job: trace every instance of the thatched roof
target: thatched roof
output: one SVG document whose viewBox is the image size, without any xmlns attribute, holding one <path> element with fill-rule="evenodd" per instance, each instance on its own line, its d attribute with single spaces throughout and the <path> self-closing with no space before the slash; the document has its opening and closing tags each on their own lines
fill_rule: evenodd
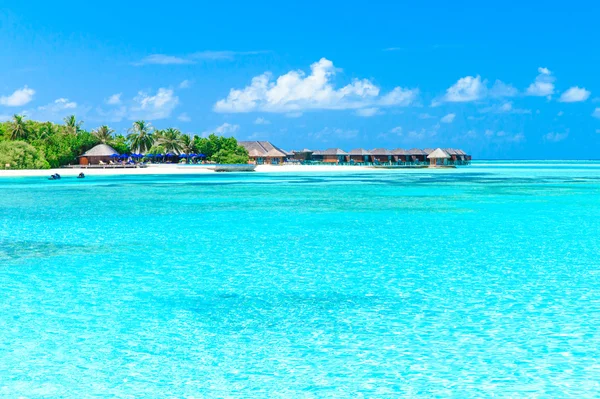
<svg viewBox="0 0 600 399">
<path fill-rule="evenodd" d="M 106 144 L 99 144 L 89 150 L 82 155 L 82 157 L 109 157 L 112 155 L 119 155 L 117 151 L 113 148 L 110 146 Z"/>
<path fill-rule="evenodd" d="M 414 148 L 407 151 L 408 155 L 427 155 L 423 150 L 415 148 Z"/>
<path fill-rule="evenodd" d="M 267 141 L 241 141 L 237 143 L 244 147 L 248 152 L 250 157 L 287 157 L 288 153 Z"/>
<path fill-rule="evenodd" d="M 426 157 L 429 159 L 443 159 L 450 158 L 450 156 L 440 148 L 437 148 L 436 150 L 431 153 Z"/>
<path fill-rule="evenodd" d="M 342 155 L 340 156 L 349 155 L 346 152 L 338 148 L 331 148 L 324 151 L 320 151 L 321 155 Z"/>
<path fill-rule="evenodd" d="M 430 148 L 426 148 L 422 150 L 424 151 L 423 152 L 428 155 L 434 151 L 436 149 Z"/>
<path fill-rule="evenodd" d="M 313 153 L 314 151 L 304 148 L 306 149 L 293 151 L 291 152 L 298 153 Z"/>
<path fill-rule="evenodd" d="M 372 154 L 368 151 L 362 148 L 356 148 L 358 149 L 354 149 L 349 152 L 349 155 L 360 156 L 365 156 L 370 155 Z"/>
<path fill-rule="evenodd" d="M 408 152 L 406 150 L 399 148 L 398 148 L 391 151 L 392 155 L 408 155 Z"/>
<path fill-rule="evenodd" d="M 451 148 L 444 148 L 443 150 L 449 155 L 459 155 L 457 151 Z"/>
<path fill-rule="evenodd" d="M 384 148 L 375 148 L 377 149 L 370 150 L 370 152 L 372 155 L 381 156 L 387 156 L 392 155 L 390 151 Z"/>
</svg>

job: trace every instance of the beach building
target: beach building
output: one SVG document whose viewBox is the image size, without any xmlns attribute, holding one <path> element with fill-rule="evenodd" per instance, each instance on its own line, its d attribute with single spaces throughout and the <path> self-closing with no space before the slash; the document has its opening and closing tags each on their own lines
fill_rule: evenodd
<svg viewBox="0 0 600 399">
<path fill-rule="evenodd" d="M 378 163 L 385 164 L 391 163 L 392 159 L 392 152 L 384 148 L 375 148 L 377 149 L 370 150 L 373 160 L 374 163 Z"/>
<path fill-rule="evenodd" d="M 87 151 L 79 157 L 79 165 L 95 165 L 104 163 L 107 164 L 114 158 L 119 156 L 118 152 L 113 148 L 106 144 L 99 144 Z"/>
<path fill-rule="evenodd" d="M 428 160 L 425 158 L 429 155 L 423 150 L 415 148 L 414 148 L 407 151 L 408 155 L 408 163 L 418 164 L 423 163 L 424 163 Z"/>
<path fill-rule="evenodd" d="M 298 161 L 308 161 L 312 160 L 313 151 L 308 149 L 304 149 L 302 150 L 292 151 L 292 158 Z"/>
<path fill-rule="evenodd" d="M 338 148 L 332 148 L 319 152 L 322 157 L 322 162 L 329 163 L 344 163 L 348 162 L 348 158 L 349 154 L 346 152 Z M 313 155 L 314 157 L 314 152 Z"/>
<path fill-rule="evenodd" d="M 275 146 L 271 143 L 267 141 L 239 141 L 239 145 L 243 146 L 248 152 L 249 156 L 251 162 L 258 165 L 263 164 L 282 164 L 289 155 L 289 153 Z"/>
<path fill-rule="evenodd" d="M 372 159 L 371 154 L 369 151 L 362 148 L 352 149 L 348 154 L 349 154 L 349 161 L 353 163 L 368 163 L 372 162 Z"/>
<path fill-rule="evenodd" d="M 431 152 L 427 157 L 428 158 L 430 163 L 430 167 L 442 166 L 448 164 L 447 160 L 451 158 L 451 156 L 443 150 L 441 148 L 437 148 L 437 149 Z"/>
<path fill-rule="evenodd" d="M 405 149 L 398 148 L 391 151 L 392 155 L 392 161 L 398 164 L 405 164 L 408 160 L 408 153 Z"/>
</svg>

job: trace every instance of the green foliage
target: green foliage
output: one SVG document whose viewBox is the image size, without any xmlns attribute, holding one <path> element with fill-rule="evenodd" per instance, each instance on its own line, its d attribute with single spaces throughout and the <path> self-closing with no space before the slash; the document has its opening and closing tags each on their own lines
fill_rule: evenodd
<svg viewBox="0 0 600 399">
<path fill-rule="evenodd" d="M 206 155 L 207 159 L 219 163 L 248 163 L 248 154 L 245 148 L 238 145 L 237 140 L 233 137 L 228 137 L 218 136 L 214 134 L 210 134 L 208 138 L 203 138 L 195 137 L 194 141 L 197 152 Z"/>
<path fill-rule="evenodd" d="M 129 129 L 129 134 L 127 137 L 130 143 L 131 150 L 141 153 L 145 153 L 151 148 L 154 143 L 154 138 L 152 133 L 153 129 L 151 125 L 145 121 L 141 120 L 133 123 L 133 127 Z"/>
<path fill-rule="evenodd" d="M 109 141 L 108 142 L 107 144 L 114 148 L 119 154 L 127 154 L 131 153 L 131 150 L 127 138 L 122 135 L 117 135 Z"/>
<path fill-rule="evenodd" d="M 44 152 L 47 160 L 53 168 L 69 164 L 74 164 L 78 163 L 77 157 L 98 143 L 97 139 L 88 132 L 83 131 L 78 134 L 59 134 L 51 136 L 46 140 L 44 142 L 41 148 Z"/>
<path fill-rule="evenodd" d="M 155 143 L 163 147 L 167 153 L 171 153 L 178 154 L 182 152 L 183 143 L 182 133 L 178 129 L 170 128 L 158 132 L 157 138 L 155 139 Z"/>
<path fill-rule="evenodd" d="M 48 169 L 50 166 L 42 154 L 33 146 L 23 141 L 4 141 L 0 143 L 0 169 Z"/>
</svg>

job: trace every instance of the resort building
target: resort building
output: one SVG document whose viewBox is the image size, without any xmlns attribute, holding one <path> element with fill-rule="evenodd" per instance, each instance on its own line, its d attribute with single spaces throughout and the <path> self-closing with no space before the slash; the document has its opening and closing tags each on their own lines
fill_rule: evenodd
<svg viewBox="0 0 600 399">
<path fill-rule="evenodd" d="M 394 163 L 401 164 L 405 164 L 408 160 L 408 153 L 405 149 L 398 148 L 391 151 L 392 155 L 392 159 Z"/>
<path fill-rule="evenodd" d="M 408 155 L 408 162 L 411 163 L 424 163 L 428 160 L 426 158 L 428 154 L 423 150 L 415 148 L 414 148 L 407 151 Z"/>
<path fill-rule="evenodd" d="M 338 148 L 333 148 L 322 151 L 319 151 L 319 154 L 322 158 L 322 162 L 329 163 L 344 163 L 348 162 L 348 158 L 349 154 L 346 152 Z M 315 155 L 313 151 L 313 156 Z"/>
<path fill-rule="evenodd" d="M 431 152 L 427 155 L 427 159 L 428 158 L 430 163 L 430 167 L 434 167 L 439 166 L 448 165 L 448 164 L 447 160 L 451 158 L 449 154 L 440 148 L 437 148 L 437 149 Z"/>
<path fill-rule="evenodd" d="M 371 154 L 370 152 L 366 150 L 361 148 L 356 148 L 358 149 L 354 149 L 349 152 L 349 161 L 352 163 L 368 163 L 372 162 Z"/>
<path fill-rule="evenodd" d="M 377 148 L 370 151 L 374 163 L 379 163 L 384 164 L 391 163 L 392 159 L 392 152 L 384 148 Z"/>
<path fill-rule="evenodd" d="M 240 141 L 239 145 L 243 146 L 248 152 L 249 156 L 251 162 L 258 165 L 263 164 L 282 164 L 291 154 L 275 146 L 271 143 L 267 141 Z"/>
<path fill-rule="evenodd" d="M 89 150 L 79 157 L 79 165 L 89 165 L 106 164 L 110 163 L 112 159 L 119 156 L 118 152 L 113 148 L 106 144 L 99 144 Z"/>
<path fill-rule="evenodd" d="M 313 151 L 308 149 L 302 149 L 304 150 L 292 151 L 291 150 L 292 157 L 294 160 L 301 161 L 307 161 L 312 159 Z"/>
</svg>

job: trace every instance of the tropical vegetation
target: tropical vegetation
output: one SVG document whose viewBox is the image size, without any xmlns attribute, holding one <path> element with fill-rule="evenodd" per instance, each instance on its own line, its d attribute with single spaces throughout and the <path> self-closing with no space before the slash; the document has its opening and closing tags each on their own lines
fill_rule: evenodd
<svg viewBox="0 0 600 399">
<path fill-rule="evenodd" d="M 207 137 L 185 134 L 175 128 L 156 129 L 147 121 L 135 121 L 125 135 L 117 133 L 107 125 L 101 125 L 89 132 L 83 128 L 83 121 L 77 119 L 75 115 L 65 117 L 62 124 L 29 120 L 23 115 L 14 115 L 10 120 L 0 123 L 0 168 L 48 168 L 78 163 L 78 157 L 97 144 L 108 144 L 121 154 L 137 153 L 144 154 L 168 154 L 180 155 L 203 154 L 203 159 L 219 163 L 247 163 L 249 153 L 232 137 L 224 137 L 212 134 Z"/>
</svg>

